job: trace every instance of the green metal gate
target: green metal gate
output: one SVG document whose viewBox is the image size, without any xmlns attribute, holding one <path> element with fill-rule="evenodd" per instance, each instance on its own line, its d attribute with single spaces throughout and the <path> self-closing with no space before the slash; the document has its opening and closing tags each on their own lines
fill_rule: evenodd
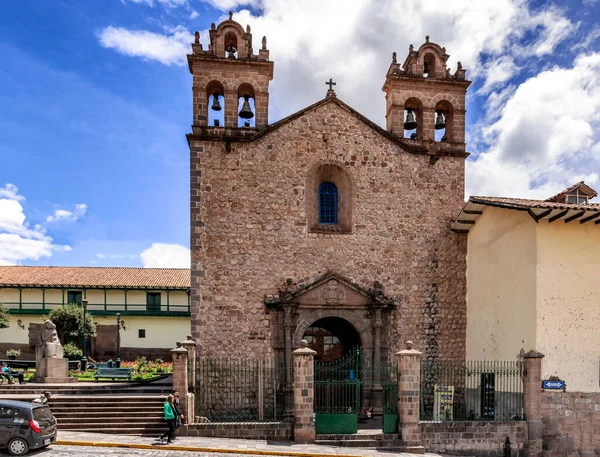
<svg viewBox="0 0 600 457">
<path fill-rule="evenodd" d="M 379 378 L 379 382 L 381 386 L 382 392 L 383 420 L 383 433 L 390 434 L 398 433 L 399 418 L 398 415 L 398 367 L 396 362 L 383 362 L 375 367 L 376 379 Z"/>
<path fill-rule="evenodd" d="M 358 415 L 360 411 L 361 391 L 361 354 L 357 349 L 334 362 L 324 362 L 316 361 L 314 373 L 315 387 L 314 405 L 315 417 L 315 430 L 317 434 L 352 434 L 358 431 Z"/>
<path fill-rule="evenodd" d="M 335 362 L 315 362 L 315 395 L 314 399 L 315 421 L 316 434 L 349 434 L 356 433 L 358 429 L 359 418 L 367 422 L 372 419 L 367 416 L 366 411 L 370 410 L 370 405 L 381 403 L 383 411 L 382 424 L 383 432 L 391 434 L 398 432 L 398 368 L 396 362 L 376 362 L 366 354 L 357 349 Z M 374 393 L 380 393 L 381 397 L 377 394 L 377 400 Z M 363 393 L 367 398 L 362 398 Z"/>
</svg>

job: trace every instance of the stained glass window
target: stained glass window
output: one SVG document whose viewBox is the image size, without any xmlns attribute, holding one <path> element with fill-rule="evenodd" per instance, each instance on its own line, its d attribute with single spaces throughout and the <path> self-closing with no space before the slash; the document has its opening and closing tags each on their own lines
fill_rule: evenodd
<svg viewBox="0 0 600 457">
<path fill-rule="evenodd" d="M 326 182 L 319 186 L 319 197 L 318 204 L 319 222 L 321 224 L 337 224 L 337 188 L 332 182 Z"/>
</svg>

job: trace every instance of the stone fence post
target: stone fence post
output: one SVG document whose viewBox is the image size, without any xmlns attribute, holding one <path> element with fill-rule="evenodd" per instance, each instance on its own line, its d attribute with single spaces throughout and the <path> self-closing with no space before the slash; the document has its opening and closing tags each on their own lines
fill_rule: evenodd
<svg viewBox="0 0 600 457">
<path fill-rule="evenodd" d="M 191 335 L 188 335 L 186 340 L 182 341 L 182 346 L 187 350 L 188 354 L 187 362 L 188 374 L 188 387 L 186 391 L 190 393 L 195 393 L 196 379 L 196 353 L 197 343 L 192 339 Z"/>
<path fill-rule="evenodd" d="M 406 341 L 406 348 L 397 353 L 398 361 L 399 378 L 398 383 L 398 397 L 399 431 L 402 439 L 409 448 L 422 447 L 422 441 L 421 432 L 419 424 L 420 416 L 420 384 L 421 362 L 422 353 L 414 349 L 412 341 Z"/>
<path fill-rule="evenodd" d="M 190 417 L 190 409 L 193 409 L 193 401 L 190 402 L 190 398 L 188 394 L 188 351 L 182 347 L 182 343 L 177 341 L 177 347 L 171 350 L 173 366 L 172 382 L 173 390 L 178 390 L 180 394 L 180 408 L 182 413 L 185 417 L 185 422 L 190 423 L 193 419 L 193 411 Z M 182 427 L 183 434 L 186 434 Z"/>
<path fill-rule="evenodd" d="M 294 388 L 294 441 L 302 443 L 314 443 L 315 439 L 314 408 L 314 356 L 317 352 L 309 348 L 306 340 L 301 340 L 301 347 L 293 352 L 293 362 L 294 370 L 293 374 Z"/>
<path fill-rule="evenodd" d="M 528 431 L 528 457 L 540 457 L 542 454 L 542 433 L 541 398 L 541 366 L 544 355 L 534 350 L 531 350 L 524 355 L 524 412 L 527 423 Z"/>
</svg>

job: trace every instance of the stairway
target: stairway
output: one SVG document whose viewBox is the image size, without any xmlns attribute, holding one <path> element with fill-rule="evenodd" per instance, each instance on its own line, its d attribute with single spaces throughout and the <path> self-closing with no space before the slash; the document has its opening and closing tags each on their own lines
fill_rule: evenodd
<svg viewBox="0 0 600 457">
<path fill-rule="evenodd" d="M 121 382 L 107 383 L 86 382 L 67 384 L 48 384 L 0 385 L 0 398 L 14 400 L 31 401 L 48 389 L 53 395 L 49 402 L 50 409 L 57 419 L 59 430 L 82 431 L 128 435 L 157 435 L 167 429 L 166 424 L 163 419 L 163 407 L 165 399 L 172 389 L 172 378 L 169 376 L 150 383 L 125 383 Z"/>
<path fill-rule="evenodd" d="M 121 395 L 69 396 L 65 395 L 54 397 L 50 400 L 49 405 L 58 423 L 58 430 L 82 431 L 128 435 L 157 435 L 166 430 L 166 425 L 163 419 L 163 406 L 165 399 L 165 395 L 134 395 L 125 394 Z"/>
</svg>

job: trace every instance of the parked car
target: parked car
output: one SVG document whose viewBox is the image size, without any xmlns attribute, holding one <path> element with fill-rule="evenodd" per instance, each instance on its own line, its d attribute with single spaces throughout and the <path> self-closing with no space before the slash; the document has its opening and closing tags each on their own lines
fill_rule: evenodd
<svg viewBox="0 0 600 457">
<path fill-rule="evenodd" d="M 56 441 L 57 433 L 57 422 L 47 405 L 38 404 L 19 401 L 0 400 L 0 448 L 4 448 L 12 455 L 20 456 L 26 454 L 29 450 L 48 446 Z"/>
</svg>

